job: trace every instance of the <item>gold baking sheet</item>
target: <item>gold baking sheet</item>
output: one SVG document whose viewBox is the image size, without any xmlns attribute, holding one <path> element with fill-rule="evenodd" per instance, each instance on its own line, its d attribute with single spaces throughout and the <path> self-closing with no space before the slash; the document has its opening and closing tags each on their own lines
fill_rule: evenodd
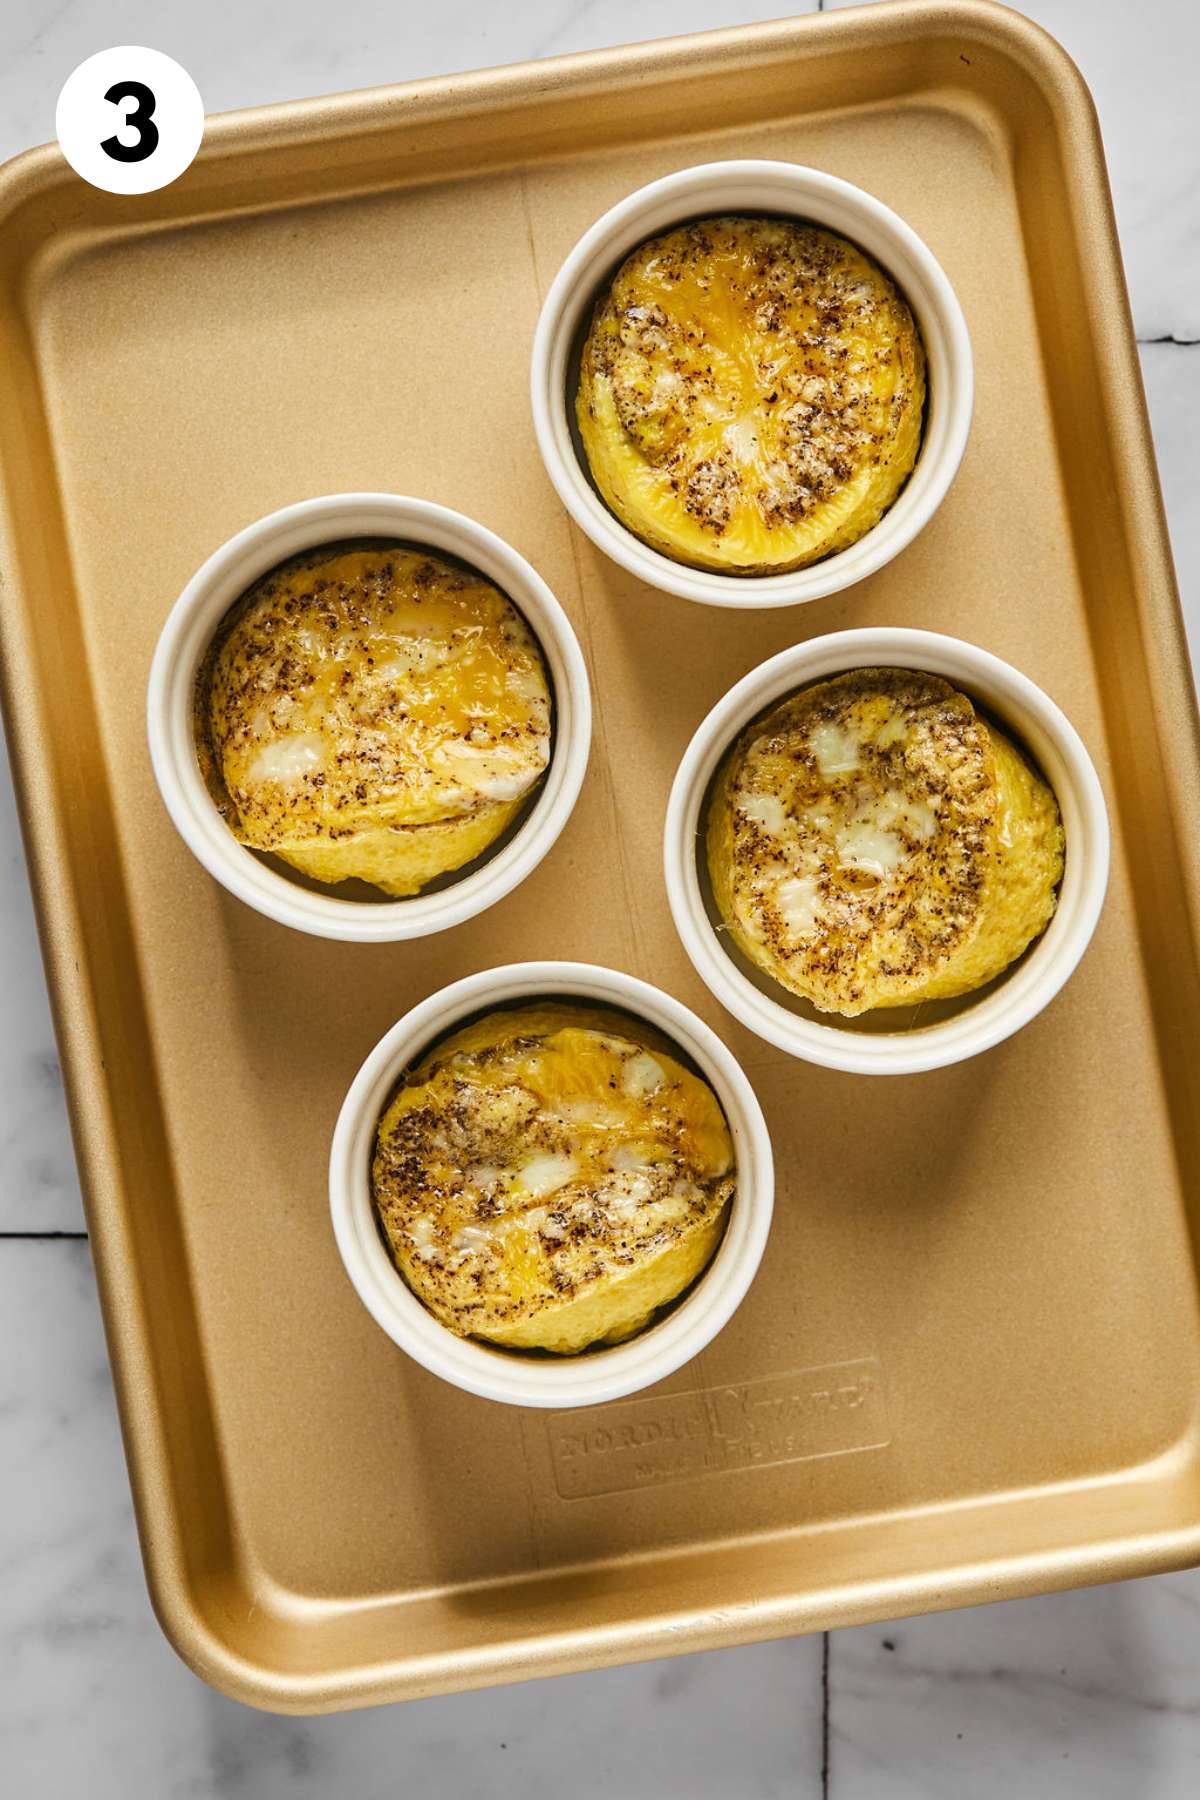
<svg viewBox="0 0 1200 1800">
<path fill-rule="evenodd" d="M 1098 135 L 1088 95 L 1065 56 L 1025 19 L 958 0 L 841 13 L 217 118 L 192 170 L 159 195 L 127 200 L 87 189 L 51 148 L 15 160 L 0 179 L 0 455 L 7 712 L 150 1587 L 167 1632 L 193 1667 L 228 1693 L 278 1710 L 321 1710 L 700 1648 L 1171 1567 L 1200 1559 L 1200 1337 L 1196 1296 L 1198 768 L 1195 715 Z M 702 989 L 675 938 L 660 879 L 660 834 L 671 773 L 700 716 L 749 667 L 797 638 L 865 622 L 932 627 L 968 637 L 1029 671 L 1072 716 L 1098 763 L 1116 828 L 1112 888 L 1094 945 L 1065 993 L 1020 1036 L 970 1064 L 910 1079 L 861 1080 L 790 1061 L 732 1023 Z M 371 947 L 308 940 L 257 917 L 214 886 L 175 837 L 151 780 L 142 716 L 147 665 L 169 603 L 207 553 L 251 519 L 304 495 L 389 488 L 459 507 L 510 539 L 549 580 L 581 632 L 599 711 L 592 768 L 573 823 L 537 873 L 488 915 L 421 943 Z M 859 182 L 898 210 L 934 248 L 963 300 L 978 363 L 975 425 L 960 478 L 933 524 L 894 564 L 842 598 L 765 614 L 714 612 L 640 587 L 570 528 L 538 463 L 527 404 L 527 361 L 541 294 L 575 238 L 608 205 L 652 176 L 718 155 L 794 158 Z M 408 1361 L 371 1322 L 341 1273 L 326 1212 L 326 1148 L 342 1093 L 367 1048 L 414 1001 L 468 970 L 534 955 L 605 961 L 660 983 L 708 1018 L 745 1063 L 768 1113 L 780 1178 L 773 1236 L 752 1295 L 711 1349 L 654 1393 L 578 1415 L 525 1414 L 456 1392 Z"/>
</svg>

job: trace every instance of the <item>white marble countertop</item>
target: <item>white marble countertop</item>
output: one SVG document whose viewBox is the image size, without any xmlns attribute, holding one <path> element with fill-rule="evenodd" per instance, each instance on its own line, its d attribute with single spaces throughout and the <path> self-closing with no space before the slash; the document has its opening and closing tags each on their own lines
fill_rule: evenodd
<svg viewBox="0 0 1200 1800">
<path fill-rule="evenodd" d="M 560 1792 L 565 1768 L 575 1800 L 756 1800 L 782 1796 L 867 1800 L 1019 1794 L 1023 1800 L 1189 1800 L 1200 1791 L 1200 1572 L 910 1621 L 314 1721 L 270 1719 L 212 1694 L 177 1661 L 154 1625 L 141 1573 L 7 765 L 0 779 L 0 1631 L 0 1767 L 13 1800 L 283 1796 L 369 1800 L 398 1792 L 536 1797 Z M 227 9 L 196 0 L 20 0 L 0 11 L 0 158 L 51 136 L 58 87 L 83 57 L 114 42 L 149 44 L 175 55 L 195 76 L 210 111 L 778 15 L 789 0 L 530 0 L 508 7 L 467 0 L 418 7 L 385 0 L 249 0 Z M 1093 87 L 1106 140 L 1172 533 L 1194 648 L 1200 649 L 1200 161 L 1193 74 L 1200 54 L 1200 10 L 1193 0 L 1032 0 L 1023 8 L 1066 43 Z"/>
</svg>

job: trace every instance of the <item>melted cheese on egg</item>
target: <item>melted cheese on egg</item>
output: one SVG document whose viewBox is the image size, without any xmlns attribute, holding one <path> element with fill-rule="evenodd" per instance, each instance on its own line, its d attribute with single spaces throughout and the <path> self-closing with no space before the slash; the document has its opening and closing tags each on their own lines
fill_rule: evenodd
<svg viewBox="0 0 1200 1800">
<path fill-rule="evenodd" d="M 211 790 L 239 839 L 326 883 L 359 878 L 396 897 L 410 894 L 484 852 L 522 808 L 547 767 L 551 745 L 551 697 L 541 650 L 513 604 L 481 576 L 429 553 L 385 545 L 322 549 L 296 558 L 262 578 L 232 610 L 200 673 L 197 688 L 197 745 Z"/>
<path fill-rule="evenodd" d="M 798 568 L 851 544 L 872 527 L 897 498 L 919 453 L 925 393 L 925 356 L 911 309 L 885 273 L 854 244 L 817 226 L 781 219 L 720 217 L 687 224 L 636 247 L 600 297 L 583 352 L 576 407 L 581 440 L 595 484 L 616 516 L 645 542 L 683 563 L 735 574 L 764 574 Z"/>
<path fill-rule="evenodd" d="M 966 993 L 997 977 L 1045 929 L 1055 909 L 1064 856 L 1063 832 L 1054 793 L 1004 733 L 978 715 L 968 698 L 937 677 L 911 671 L 862 669 L 822 682 L 786 699 L 742 735 L 723 764 L 709 807 L 707 853 L 714 898 L 739 948 L 760 969 L 819 1009 L 847 1016 Z"/>
<path fill-rule="evenodd" d="M 400 1273 L 435 1317 L 455 1332 L 511 1347 L 570 1353 L 629 1337 L 686 1288 L 707 1265 L 723 1234 L 734 1183 L 733 1148 L 727 1124 L 712 1089 L 662 1044 L 630 1020 L 581 1007 L 548 1005 L 492 1014 L 442 1043 L 408 1075 L 378 1125 L 372 1186 L 378 1215 Z"/>
</svg>

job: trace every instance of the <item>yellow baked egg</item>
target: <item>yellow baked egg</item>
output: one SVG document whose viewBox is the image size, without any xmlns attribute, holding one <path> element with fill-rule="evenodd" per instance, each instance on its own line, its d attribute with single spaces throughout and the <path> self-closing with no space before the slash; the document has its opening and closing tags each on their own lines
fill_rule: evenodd
<svg viewBox="0 0 1200 1800">
<path fill-rule="evenodd" d="M 728 1125 L 712 1088 L 653 1033 L 630 1018 L 564 1002 L 494 1012 L 443 1041 L 408 1072 L 379 1122 L 373 1162 L 373 1196 L 380 1224 L 400 1274 L 434 1317 L 455 1333 L 503 1346 L 568 1354 L 631 1337 L 698 1278 L 718 1247 L 735 1190 L 734 1154 Z"/>
<path fill-rule="evenodd" d="M 853 244 L 822 227 L 784 219 L 729 216 L 695 221 L 641 244 L 628 256 L 597 302 L 583 350 L 575 408 L 581 441 L 595 485 L 612 512 L 645 543 L 682 563 L 732 574 L 761 575 L 796 569 L 846 547 L 874 526 L 898 496 L 920 452 L 926 357 L 910 307 L 885 272 Z"/>
<path fill-rule="evenodd" d="M 708 867 L 716 905 L 737 946 L 755 966 L 820 1010 L 846 1016 L 965 994 L 998 977 L 1044 931 L 1054 913 L 1064 865 L 1064 836 L 1055 793 L 1005 732 L 979 714 L 968 697 L 937 676 L 907 670 L 859 669 L 813 685 L 783 700 L 741 734 L 720 769 L 710 801 L 706 837 Z"/>
<path fill-rule="evenodd" d="M 230 611 L 200 671 L 196 691 L 196 739 L 202 768 L 229 827 L 245 845 L 272 854 L 321 884 L 361 879 L 390 896 L 406 896 L 484 853 L 528 801 L 548 765 L 551 749 L 551 691 L 542 652 L 524 619 L 507 597 L 478 573 L 426 551 L 393 544 L 351 544 L 308 551 L 264 575 Z"/>
</svg>

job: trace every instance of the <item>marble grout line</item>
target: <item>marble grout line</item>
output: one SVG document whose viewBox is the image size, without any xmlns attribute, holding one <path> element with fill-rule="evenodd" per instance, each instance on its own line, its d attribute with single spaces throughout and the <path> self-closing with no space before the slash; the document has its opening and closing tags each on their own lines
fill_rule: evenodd
<svg viewBox="0 0 1200 1800">
<path fill-rule="evenodd" d="M 36 1242 L 61 1240 L 70 1241 L 87 1241 L 89 1234 L 84 1230 L 49 1230 L 45 1231 L 27 1230 L 0 1230 L 0 1241 Z"/>
<path fill-rule="evenodd" d="M 820 1788 L 821 1800 L 829 1800 L 831 1785 L 830 1749 L 831 1743 L 830 1690 L 831 1634 L 827 1629 L 822 1634 L 821 1684 L 822 1710 Z"/>
</svg>

